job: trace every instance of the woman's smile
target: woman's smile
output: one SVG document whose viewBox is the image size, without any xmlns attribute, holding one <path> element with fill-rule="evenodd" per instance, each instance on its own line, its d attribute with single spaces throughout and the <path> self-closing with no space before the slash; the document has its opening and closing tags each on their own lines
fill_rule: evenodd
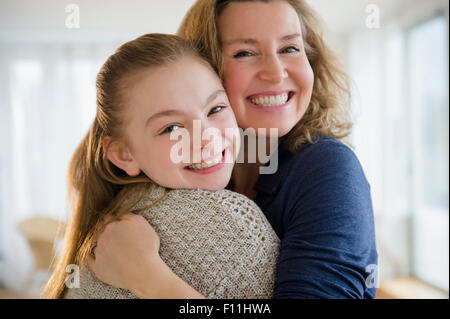
<svg viewBox="0 0 450 319">
<path fill-rule="evenodd" d="M 247 98 L 247 102 L 250 106 L 255 108 L 258 110 L 268 112 L 273 112 L 285 110 L 287 108 L 292 105 L 291 101 L 293 96 L 295 95 L 295 91 L 287 90 L 283 91 L 278 91 L 264 92 L 251 95 Z"/>
</svg>

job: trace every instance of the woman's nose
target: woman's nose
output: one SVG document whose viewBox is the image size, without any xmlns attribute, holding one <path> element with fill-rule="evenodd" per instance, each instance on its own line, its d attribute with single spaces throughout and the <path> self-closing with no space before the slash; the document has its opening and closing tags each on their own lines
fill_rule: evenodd
<svg viewBox="0 0 450 319">
<path fill-rule="evenodd" d="M 276 55 L 269 55 L 265 57 L 263 62 L 259 73 L 259 77 L 261 80 L 276 84 L 281 82 L 289 76 L 284 65 L 280 58 Z"/>
</svg>

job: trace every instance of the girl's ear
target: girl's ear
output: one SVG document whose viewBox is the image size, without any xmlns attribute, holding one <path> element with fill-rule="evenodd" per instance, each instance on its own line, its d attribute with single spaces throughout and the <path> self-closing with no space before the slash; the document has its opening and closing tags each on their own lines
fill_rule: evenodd
<svg viewBox="0 0 450 319">
<path fill-rule="evenodd" d="M 137 162 L 134 158 L 129 151 L 128 147 L 122 142 L 118 141 L 112 141 L 112 137 L 108 136 L 102 140 L 103 151 L 105 152 L 108 159 L 111 162 L 116 166 L 124 171 L 130 176 L 135 176 L 139 175 L 141 171 Z"/>
</svg>

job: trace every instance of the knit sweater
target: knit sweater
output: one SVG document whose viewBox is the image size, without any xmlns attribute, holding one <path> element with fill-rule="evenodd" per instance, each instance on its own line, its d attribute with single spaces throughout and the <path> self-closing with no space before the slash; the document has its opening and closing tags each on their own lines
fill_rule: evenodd
<svg viewBox="0 0 450 319">
<path fill-rule="evenodd" d="M 207 298 L 270 298 L 273 292 L 280 241 L 262 212 L 255 203 L 243 195 L 227 190 L 212 191 L 202 190 L 168 190 L 157 185 L 144 196 L 132 210 L 143 216 L 154 228 L 160 238 L 160 257 L 182 279 Z M 83 266 L 80 271 L 80 287 L 68 289 L 65 298 L 105 298 L 109 299 L 120 298 L 124 299 L 137 298 L 130 291 L 113 287 L 98 280 L 88 267 Z"/>
</svg>

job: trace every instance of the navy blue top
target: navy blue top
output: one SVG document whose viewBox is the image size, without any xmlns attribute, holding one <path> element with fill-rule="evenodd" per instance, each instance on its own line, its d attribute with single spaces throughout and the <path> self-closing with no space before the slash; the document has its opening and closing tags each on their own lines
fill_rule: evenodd
<svg viewBox="0 0 450 319">
<path fill-rule="evenodd" d="M 281 144 L 278 149 L 278 169 L 274 175 L 260 175 L 254 189 L 257 193 L 255 201 L 265 214 L 281 241 L 280 254 L 277 269 L 277 275 L 273 298 L 375 298 L 376 294 L 375 282 L 377 258 L 373 212 L 369 185 L 359 162 L 352 150 L 342 143 L 329 137 L 322 137 L 314 144 L 309 144 L 293 154 Z"/>
</svg>

